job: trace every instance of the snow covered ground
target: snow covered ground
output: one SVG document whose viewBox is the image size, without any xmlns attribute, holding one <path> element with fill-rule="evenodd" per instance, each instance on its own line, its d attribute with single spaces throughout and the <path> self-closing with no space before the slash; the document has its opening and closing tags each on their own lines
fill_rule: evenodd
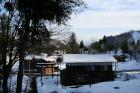
<svg viewBox="0 0 140 93">
<path fill-rule="evenodd" d="M 140 70 L 140 62 L 136 62 L 135 60 L 130 60 L 132 61 L 123 62 L 119 62 L 117 68 L 117 70 L 120 70 L 118 71 L 123 70 Z"/>
<path fill-rule="evenodd" d="M 37 82 L 37 87 L 38 93 L 139 93 L 140 91 L 140 79 L 133 79 L 126 81 L 120 81 L 104 82 L 90 85 L 86 85 L 75 87 L 64 87 L 60 85 L 57 85 L 57 77 L 51 78 L 52 77 L 48 77 L 48 79 L 45 79 L 45 76 L 43 79 L 43 86 L 41 86 L 40 79 L 40 77 L 38 77 L 37 80 L 38 84 Z"/>
<path fill-rule="evenodd" d="M 60 85 L 60 79 L 55 76 L 53 79 L 51 76 L 43 77 L 43 80 L 42 78 L 43 85 L 41 85 L 41 77 L 37 77 L 37 87 L 38 93 L 140 93 L 140 72 L 121 72 L 123 73 L 119 73 L 118 76 L 115 81 L 105 82 L 101 82 L 96 84 L 88 85 L 76 86 L 75 88 L 74 86 L 66 87 Z M 117 66 L 117 70 L 119 71 L 124 70 L 140 70 L 140 62 L 136 62 L 135 60 L 130 61 L 129 59 L 127 62 L 119 62 Z M 25 77 L 23 81 L 23 93 L 26 91 L 26 88 L 30 88 L 26 86 L 29 78 L 25 76 L 23 77 Z M 16 77 L 18 76 L 12 76 L 11 83 L 13 85 L 16 85 Z M 18 63 L 12 68 L 13 72 L 16 72 L 18 68 Z M 9 88 L 14 91 L 11 93 L 14 93 L 16 87 L 12 86 Z M 48 57 L 48 59 L 55 58 L 53 57 Z M 117 54 L 121 54 L 121 52 L 122 51 L 119 51 L 120 53 Z M 112 52 L 111 56 L 113 54 Z M 10 83 L 10 78 L 9 81 Z M 58 86 L 57 84 L 58 81 Z"/>
<path fill-rule="evenodd" d="M 119 73 L 118 76 L 115 81 L 105 82 L 101 82 L 96 84 L 88 85 L 76 86 L 75 88 L 74 86 L 66 87 L 60 85 L 60 81 L 59 78 L 55 77 L 54 78 L 48 77 L 43 77 L 42 81 L 43 83 L 43 87 L 41 84 L 41 79 L 39 76 L 37 79 L 37 87 L 38 93 L 140 93 L 140 72 L 121 72 L 123 73 Z M 134 60 L 131 61 L 123 62 L 118 63 L 117 71 L 118 70 L 127 70 L 140 69 L 140 62 L 137 62 Z M 57 86 L 57 82 L 59 83 Z"/>
<path fill-rule="evenodd" d="M 13 75 L 9 78 L 8 83 L 9 81 L 8 85 L 9 84 L 8 86 L 10 91 L 10 93 L 15 93 L 16 91 L 17 75 Z M 22 93 L 27 93 L 30 88 L 30 87 L 29 84 L 30 86 L 30 81 L 32 80 L 28 79 L 30 78 L 24 75 L 23 77 L 22 86 Z"/>
</svg>

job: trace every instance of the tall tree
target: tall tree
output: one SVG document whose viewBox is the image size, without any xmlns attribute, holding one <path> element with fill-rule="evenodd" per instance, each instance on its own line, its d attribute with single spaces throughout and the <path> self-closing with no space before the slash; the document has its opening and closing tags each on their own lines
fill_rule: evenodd
<svg viewBox="0 0 140 93">
<path fill-rule="evenodd" d="M 84 46 L 85 48 L 83 41 L 81 41 L 79 46 L 80 50 L 80 53 L 84 53 Z"/>
<path fill-rule="evenodd" d="M 19 59 L 19 69 L 17 83 L 17 88 L 16 93 L 21 93 L 22 86 L 23 70 L 24 55 L 25 49 L 25 42 L 29 41 L 28 40 L 28 37 L 30 33 L 30 23 L 32 22 L 34 29 L 34 33 L 36 33 L 38 27 L 37 27 L 40 20 L 46 20 L 52 23 L 56 23 L 60 25 L 61 24 L 65 24 L 70 17 L 70 16 L 73 12 L 77 12 L 77 8 L 78 8 L 84 5 L 83 1 L 81 0 L 39 0 L 41 1 L 35 0 L 18 0 L 18 9 L 21 13 L 24 18 L 23 24 L 24 32 L 23 31 L 20 35 L 20 39 L 19 54 L 20 52 Z"/>
<path fill-rule="evenodd" d="M 78 45 L 76 41 L 76 37 L 75 33 L 71 33 L 71 36 L 69 38 L 67 48 L 67 53 L 72 54 L 77 54 L 79 50 Z"/>
<path fill-rule="evenodd" d="M 107 40 L 106 36 L 104 36 L 101 41 L 101 44 L 102 52 L 106 52 L 107 50 Z"/>
<path fill-rule="evenodd" d="M 80 48 L 84 48 L 84 44 L 83 41 L 81 41 L 79 46 Z"/>
<path fill-rule="evenodd" d="M 128 53 L 128 40 L 126 39 L 125 38 L 121 45 L 121 49 L 123 54 L 124 62 L 125 60 L 125 53 Z"/>
<path fill-rule="evenodd" d="M 14 5 L 11 1 L 11 0 L 8 1 L 10 2 L 6 2 L 9 0 L 3 0 L 0 2 L 1 6 L 1 9 L 5 11 L 6 12 L 1 12 L 0 17 L 0 38 L 1 36 L 0 41 L 0 53 L 2 57 L 2 61 L 3 73 L 3 93 L 8 93 L 9 89 L 8 91 L 8 79 L 11 72 L 12 67 L 18 59 L 18 53 L 15 49 L 17 44 L 16 40 L 17 36 L 17 32 L 16 27 L 17 26 L 19 25 L 17 21 L 14 19 L 19 19 L 15 14 Z"/>
<path fill-rule="evenodd" d="M 16 48 L 17 41 L 16 40 L 17 32 L 13 26 L 12 25 L 10 21 L 12 19 L 9 19 L 9 16 L 4 15 L 1 17 L 0 24 L 0 28 L 1 26 L 0 33 L 0 52 L 2 57 L 3 73 L 3 93 L 7 93 L 8 91 L 8 78 L 11 72 L 12 67 L 18 59 L 18 52 L 15 50 Z M 8 58 L 9 60 L 6 59 Z"/>
<path fill-rule="evenodd" d="M 92 49 L 95 50 L 99 51 L 100 53 L 101 49 L 101 46 L 99 42 L 95 42 L 91 44 Z"/>
<path fill-rule="evenodd" d="M 43 20 L 47 20 L 46 22 L 56 23 L 60 25 L 61 24 L 65 24 L 70 17 L 70 16 L 73 12 L 77 12 L 77 10 L 80 10 L 81 6 L 85 5 L 84 4 L 82 0 L 42 0 L 38 1 L 34 0 L 1 0 L 0 3 L 2 5 L 9 11 L 4 12 L 9 15 L 6 27 L 8 29 L 4 30 L 3 28 L 6 26 L 2 26 L 2 32 L 3 37 L 2 41 L 1 46 L 3 50 L 1 50 L 3 67 L 3 89 L 3 93 L 7 93 L 8 91 L 7 84 L 8 76 L 7 72 L 10 72 L 10 70 L 13 64 L 16 62 L 17 58 L 17 53 L 15 53 L 16 55 L 14 58 L 12 55 L 13 51 L 15 47 L 13 46 L 18 45 L 16 47 L 18 51 L 19 55 L 19 70 L 17 82 L 17 88 L 16 92 L 19 93 L 21 93 L 22 86 L 23 70 L 24 54 L 26 50 L 25 45 L 26 47 L 26 43 L 30 40 L 30 35 L 34 36 L 38 34 L 38 26 L 39 22 Z M 15 13 L 21 17 L 20 19 L 18 18 L 16 18 L 18 24 L 15 24 L 15 21 L 11 20 L 13 18 L 13 14 Z M 16 29 L 15 31 L 11 31 L 9 27 L 9 24 L 10 26 L 12 22 L 15 25 L 13 25 Z M 11 43 L 11 40 L 14 42 L 15 41 L 13 40 L 18 38 L 17 42 L 19 44 Z M 9 65 L 6 59 L 7 56 L 9 56 Z M 15 39 L 10 39 L 9 40 L 9 36 L 11 36 L 11 37 Z M 33 30 L 31 29 L 33 26 Z M 18 11 L 15 10 L 18 9 Z M 19 20 L 22 19 L 22 21 Z M 1 23 L 3 23 L 2 20 Z M 11 52 L 8 51 L 11 50 Z M 7 47 L 8 45 L 8 49 Z"/>
<path fill-rule="evenodd" d="M 107 49 L 109 52 L 114 50 L 115 48 L 113 44 L 107 44 Z"/>
<path fill-rule="evenodd" d="M 126 38 L 121 44 L 121 49 L 123 54 L 128 53 L 128 40 Z"/>
</svg>

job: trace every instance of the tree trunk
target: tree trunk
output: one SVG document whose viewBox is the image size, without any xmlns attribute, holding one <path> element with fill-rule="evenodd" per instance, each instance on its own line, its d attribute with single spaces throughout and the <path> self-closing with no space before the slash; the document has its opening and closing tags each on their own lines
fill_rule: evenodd
<svg viewBox="0 0 140 93">
<path fill-rule="evenodd" d="M 30 19 L 29 21 L 28 16 L 26 16 L 25 19 L 26 19 L 25 24 L 25 31 L 24 32 L 20 32 L 20 39 L 19 43 L 20 41 L 19 45 L 20 43 L 19 48 L 19 69 L 18 73 L 17 82 L 16 93 L 21 93 L 22 91 L 22 86 L 23 72 L 23 67 L 24 59 L 25 53 L 24 55 L 25 51 L 26 41 L 28 41 L 29 27 Z"/>
<path fill-rule="evenodd" d="M 17 82 L 16 93 L 21 93 L 22 89 L 22 85 L 23 73 L 23 69 L 24 55 L 24 46 L 23 42 L 22 41 L 19 42 L 22 42 L 20 45 L 20 46 L 19 50 L 20 48 L 19 53 L 19 69 L 18 73 Z"/>
<path fill-rule="evenodd" d="M 8 93 L 8 74 L 4 72 L 3 77 L 3 93 Z"/>
<path fill-rule="evenodd" d="M 6 64 L 6 56 L 4 55 L 2 59 L 3 65 L 3 93 L 8 93 L 8 78 L 10 73 L 10 69 Z"/>
<path fill-rule="evenodd" d="M 3 51 L 2 56 L 3 70 L 3 93 L 8 93 L 8 70 L 10 69 L 7 69 L 6 64 L 6 48 L 3 48 Z M 4 47 L 5 44 L 3 44 L 3 47 Z"/>
</svg>

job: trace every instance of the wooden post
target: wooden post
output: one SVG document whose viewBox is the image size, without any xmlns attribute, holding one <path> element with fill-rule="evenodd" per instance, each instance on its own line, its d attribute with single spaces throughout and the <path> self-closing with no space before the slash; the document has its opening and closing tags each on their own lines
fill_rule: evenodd
<svg viewBox="0 0 140 93">
<path fill-rule="evenodd" d="M 118 62 L 115 62 L 115 78 L 116 76 L 116 63 Z"/>
<path fill-rule="evenodd" d="M 53 70 L 53 64 L 51 64 L 52 70 L 52 79 L 54 77 Z"/>
</svg>

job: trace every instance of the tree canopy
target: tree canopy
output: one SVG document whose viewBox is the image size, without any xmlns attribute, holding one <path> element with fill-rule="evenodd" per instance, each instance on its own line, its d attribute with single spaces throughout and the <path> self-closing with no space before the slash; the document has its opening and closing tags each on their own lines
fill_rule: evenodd
<svg viewBox="0 0 140 93">
<path fill-rule="evenodd" d="M 69 18 L 70 20 L 70 16 L 73 12 L 77 12 L 77 8 L 81 8 L 82 10 L 82 7 L 84 4 L 83 0 L 18 0 L 18 9 L 23 12 L 27 14 L 27 16 L 31 19 L 37 20 L 39 19 L 43 19 L 53 22 L 60 24 L 61 24 L 65 23 Z"/>
</svg>

